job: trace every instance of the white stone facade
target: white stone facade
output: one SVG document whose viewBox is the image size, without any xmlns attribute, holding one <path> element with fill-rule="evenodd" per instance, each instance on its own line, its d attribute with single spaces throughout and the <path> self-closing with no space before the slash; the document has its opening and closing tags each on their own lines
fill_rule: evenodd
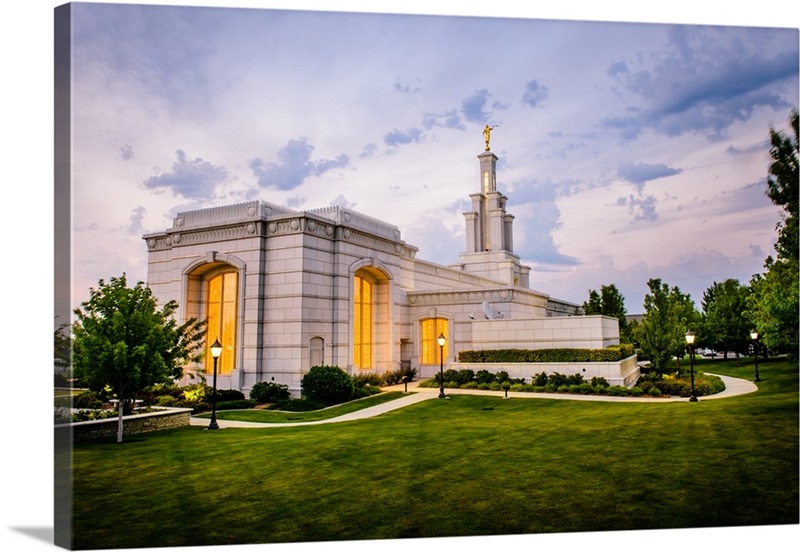
<svg viewBox="0 0 800 552">
<path fill-rule="evenodd" d="M 489 183 L 488 189 L 472 196 L 475 210 L 466 214 L 468 248 L 457 265 L 447 267 L 416 258 L 417 248 L 405 242 L 396 226 L 339 206 L 298 212 L 262 200 L 179 213 L 170 229 L 143 236 L 148 248 L 148 284 L 161 303 L 175 299 L 181 306 L 181 318 L 207 318 L 208 280 L 224 271 L 237 273 L 235 340 L 222 346 L 231 348 L 235 365 L 219 373 L 218 386 L 248 392 L 255 382 L 272 381 L 288 385 L 294 394 L 299 393 L 301 376 L 314 364 L 337 365 L 351 372 L 366 369 L 382 373 L 404 366 L 415 367 L 423 374 L 421 321 L 432 318 L 447 320 L 447 363 L 454 361 L 459 351 L 479 348 L 561 346 L 568 343 L 618 344 L 616 320 L 578 317 L 558 331 L 549 317 L 580 314 L 580 308 L 528 288 L 529 270 L 512 251 L 512 216 L 505 213 L 505 197 L 494 189 L 496 157 L 489 152 L 480 155 L 482 184 Z M 370 366 L 354 368 L 354 283 L 357 275 L 372 282 Z M 499 319 L 487 320 L 487 311 Z"/>
</svg>

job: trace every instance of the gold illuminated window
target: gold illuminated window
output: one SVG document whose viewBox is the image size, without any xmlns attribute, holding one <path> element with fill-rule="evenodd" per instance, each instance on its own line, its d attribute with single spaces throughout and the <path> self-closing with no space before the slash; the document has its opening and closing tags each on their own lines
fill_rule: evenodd
<svg viewBox="0 0 800 552">
<path fill-rule="evenodd" d="M 448 356 L 449 341 L 447 320 L 440 318 L 429 318 L 421 321 L 421 330 L 422 364 L 440 364 L 441 360 L 441 350 L 437 340 L 439 335 L 443 335 L 447 340 L 443 349 L 444 357 Z"/>
<path fill-rule="evenodd" d="M 207 303 L 208 312 L 206 342 L 205 369 L 210 375 L 213 371 L 213 360 L 210 350 L 210 346 L 217 338 L 223 347 L 223 351 L 217 362 L 217 374 L 230 374 L 235 365 L 236 336 L 236 325 L 238 305 L 238 274 L 234 272 L 225 272 L 217 275 L 208 280 Z"/>
<path fill-rule="evenodd" d="M 354 300 L 353 363 L 356 368 L 372 368 L 373 302 L 373 283 L 366 278 L 356 275 L 354 279 Z"/>
</svg>

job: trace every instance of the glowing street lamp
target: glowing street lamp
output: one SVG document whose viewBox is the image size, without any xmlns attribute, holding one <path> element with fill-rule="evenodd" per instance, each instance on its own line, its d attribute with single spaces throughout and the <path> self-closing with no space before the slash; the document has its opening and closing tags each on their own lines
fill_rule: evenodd
<svg viewBox="0 0 800 552">
<path fill-rule="evenodd" d="M 440 335 L 437 339 L 438 344 L 440 347 L 440 390 L 438 398 L 445 398 L 444 388 L 443 373 L 443 358 L 444 360 L 443 352 L 443 348 L 447 341 L 445 336 L 441 332 Z"/>
<path fill-rule="evenodd" d="M 217 362 L 222 352 L 223 347 L 216 338 L 215 342 L 211 345 L 210 350 L 213 360 L 213 384 L 212 407 L 212 412 L 211 421 L 207 429 L 219 429 L 216 416 L 217 374 Z"/>
<path fill-rule="evenodd" d="M 757 346 L 759 337 L 759 333 L 755 329 L 751 331 L 750 335 L 753 342 L 753 351 L 755 366 L 755 373 L 754 382 L 759 382 L 760 380 L 758 368 L 757 355 Z"/>
<path fill-rule="evenodd" d="M 691 380 L 691 395 L 689 399 L 690 402 L 697 402 L 698 400 L 695 394 L 694 373 L 693 363 L 694 357 L 694 346 L 695 336 L 690 329 L 685 335 L 686 342 L 689 347 L 690 362 Z"/>
</svg>

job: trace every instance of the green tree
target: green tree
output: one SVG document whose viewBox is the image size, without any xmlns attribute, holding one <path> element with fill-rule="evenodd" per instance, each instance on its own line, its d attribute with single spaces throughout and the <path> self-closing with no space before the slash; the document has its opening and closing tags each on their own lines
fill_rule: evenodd
<svg viewBox="0 0 800 552">
<path fill-rule="evenodd" d="M 771 144 L 770 155 L 773 160 L 769 168 L 769 173 L 767 181 L 767 194 L 774 204 L 781 206 L 786 210 L 783 221 L 777 224 L 779 236 L 776 248 L 779 258 L 787 260 L 798 260 L 799 239 L 798 232 L 798 206 L 800 192 L 798 181 L 798 154 L 800 141 L 798 137 L 798 110 L 793 110 L 790 116 L 790 124 L 794 134 L 792 138 L 774 129 L 770 129 L 770 138 Z"/>
<path fill-rule="evenodd" d="M 678 287 L 670 287 L 660 279 L 655 278 L 648 281 L 649 292 L 644 299 L 644 312 L 642 320 L 635 328 L 636 333 L 635 338 L 639 344 L 645 357 L 649 359 L 654 372 L 662 376 L 668 369 L 672 357 L 682 357 L 686 348 L 685 333 L 698 323 L 699 315 L 690 296 L 681 292 Z"/>
<path fill-rule="evenodd" d="M 624 297 L 619 291 L 613 283 L 608 285 L 602 285 L 600 289 L 600 293 L 594 290 L 589 290 L 589 300 L 583 303 L 583 309 L 585 314 L 590 315 L 604 315 L 618 319 L 619 323 L 620 342 L 631 342 L 632 340 L 628 330 L 628 325 L 626 317 L 627 312 L 624 303 Z"/>
<path fill-rule="evenodd" d="M 734 351 L 738 354 L 746 352 L 751 340 L 749 335 L 752 325 L 746 315 L 747 303 L 747 298 L 750 293 L 750 287 L 742 285 L 735 279 L 728 279 L 721 283 L 714 282 L 703 294 L 702 306 L 703 310 L 702 341 L 706 344 L 723 352 L 726 358 L 728 351 Z"/>
<path fill-rule="evenodd" d="M 108 283 L 100 279 L 98 288 L 90 288 L 90 298 L 74 311 L 77 317 L 73 327 L 73 364 L 75 375 L 92 390 L 99 391 L 107 387 L 118 398 L 120 406 L 120 428 L 117 441 L 122 441 L 122 414 L 130 412 L 138 394 L 146 388 L 158 383 L 168 383 L 182 376 L 184 364 L 199 361 L 202 355 L 202 343 L 204 336 L 204 323 L 193 318 L 180 325 L 173 318 L 179 304 L 171 300 L 160 309 L 150 289 L 142 281 L 129 289 L 125 274 L 120 277 L 112 277 Z"/>
<path fill-rule="evenodd" d="M 750 281 L 751 291 L 747 304 L 747 317 L 762 336 L 762 343 L 776 352 L 784 352 L 793 360 L 798 360 L 799 335 L 798 311 L 800 307 L 798 300 L 799 277 L 798 244 L 798 175 L 798 149 L 800 142 L 798 138 L 798 112 L 794 109 L 789 117 L 794 136 L 790 137 L 770 128 L 771 154 L 772 159 L 767 180 L 767 194 L 773 203 L 785 209 L 783 220 L 776 225 L 779 235 L 775 248 L 778 258 L 768 257 L 765 262 L 765 275 L 755 275 Z"/>
<path fill-rule="evenodd" d="M 769 349 L 777 353 L 786 353 L 791 360 L 798 360 L 798 330 L 800 323 L 798 313 L 800 306 L 798 272 L 798 261 L 781 260 L 775 261 L 768 257 L 765 264 L 766 272 L 763 276 L 757 273 L 750 281 L 751 292 L 747 301 L 747 316 L 761 336 L 761 342 Z"/>
</svg>

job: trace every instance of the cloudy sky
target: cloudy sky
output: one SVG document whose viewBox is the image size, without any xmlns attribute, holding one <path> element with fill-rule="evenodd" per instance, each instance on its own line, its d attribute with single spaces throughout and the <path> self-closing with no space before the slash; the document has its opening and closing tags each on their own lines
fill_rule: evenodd
<svg viewBox="0 0 800 552">
<path fill-rule="evenodd" d="M 337 203 L 400 226 L 406 241 L 420 248 L 418 257 L 448 265 L 465 249 L 463 212 L 468 209 L 468 195 L 479 190 L 478 163 L 484 124 L 496 125 L 491 146 L 498 157 L 498 188 L 509 198 L 508 209 L 515 217 L 515 252 L 532 268 L 531 287 L 580 304 L 592 289 L 614 282 L 622 292 L 629 312 L 640 312 L 648 278 L 658 277 L 699 299 L 710 284 L 731 277 L 747 282 L 771 252 L 780 211 L 764 196 L 770 126 L 785 130 L 789 113 L 798 103 L 798 34 L 796 29 L 629 23 L 456 15 L 415 15 L 176 7 L 76 4 L 73 8 L 73 264 L 75 304 L 86 297 L 88 287 L 125 271 L 133 280 L 146 279 L 146 249 L 141 235 L 170 227 L 178 211 L 257 199 L 303 210 Z"/>
<path fill-rule="evenodd" d="M 236 6 L 447 15 L 457 18 L 363 18 L 333 25 L 328 17 L 273 21 L 255 13 L 187 12 L 151 19 L 141 14 L 85 13 L 75 37 L 74 179 L 76 191 L 74 242 L 75 299 L 80 301 L 89 285 L 122 272 L 145 278 L 142 233 L 167 228 L 175 211 L 256 197 L 301 208 L 343 203 L 399 225 L 424 258 L 451 263 L 463 247 L 463 200 L 475 190 L 483 121 L 498 125 L 491 146 L 501 159 L 499 184 L 516 216 L 516 249 L 533 268 L 533 287 L 581 303 L 590 289 L 614 281 L 624 292 L 630 312 L 639 310 L 646 280 L 656 275 L 698 298 L 711 281 L 732 277 L 748 279 L 770 252 L 779 213 L 763 198 L 768 127 L 785 128 L 789 110 L 798 103 L 797 46 L 798 10 L 788 11 L 786 0 L 729 3 L 717 14 L 711 1 L 679 0 L 658 4 L 629 0 L 539 2 L 446 0 L 385 0 L 372 7 L 363 0 L 236 0 Z M 7 383 L 15 389 L 50 389 L 52 332 L 52 9 L 61 2 L 4 2 L 0 25 L 5 86 L 0 90 L 6 181 L 3 223 L 5 252 L 3 337 L 12 357 L 3 359 Z M 48 393 L 12 393 L 0 401 L 6 439 L 26 454 L 7 454 L 4 487 L 2 542 L 8 550 L 52 550 L 52 424 Z M 656 552 L 673 551 L 675 542 L 690 542 L 689 549 L 751 550 L 768 542 L 797 542 L 798 525 L 661 533 L 647 545 Z M 514 551 L 575 542 L 602 550 L 640 550 L 642 534 L 629 532 L 502 538 L 490 542 Z M 653 22 L 649 25 L 568 24 L 510 20 L 520 19 Z M 795 28 L 790 30 L 666 26 L 662 23 Z M 324 548 L 373 550 L 371 542 Z M 409 543 L 387 540 L 380 546 L 400 552 Z M 422 540 L 414 546 L 430 551 L 439 544 Z M 501 21 L 476 20 L 474 16 L 512 18 Z"/>
</svg>

